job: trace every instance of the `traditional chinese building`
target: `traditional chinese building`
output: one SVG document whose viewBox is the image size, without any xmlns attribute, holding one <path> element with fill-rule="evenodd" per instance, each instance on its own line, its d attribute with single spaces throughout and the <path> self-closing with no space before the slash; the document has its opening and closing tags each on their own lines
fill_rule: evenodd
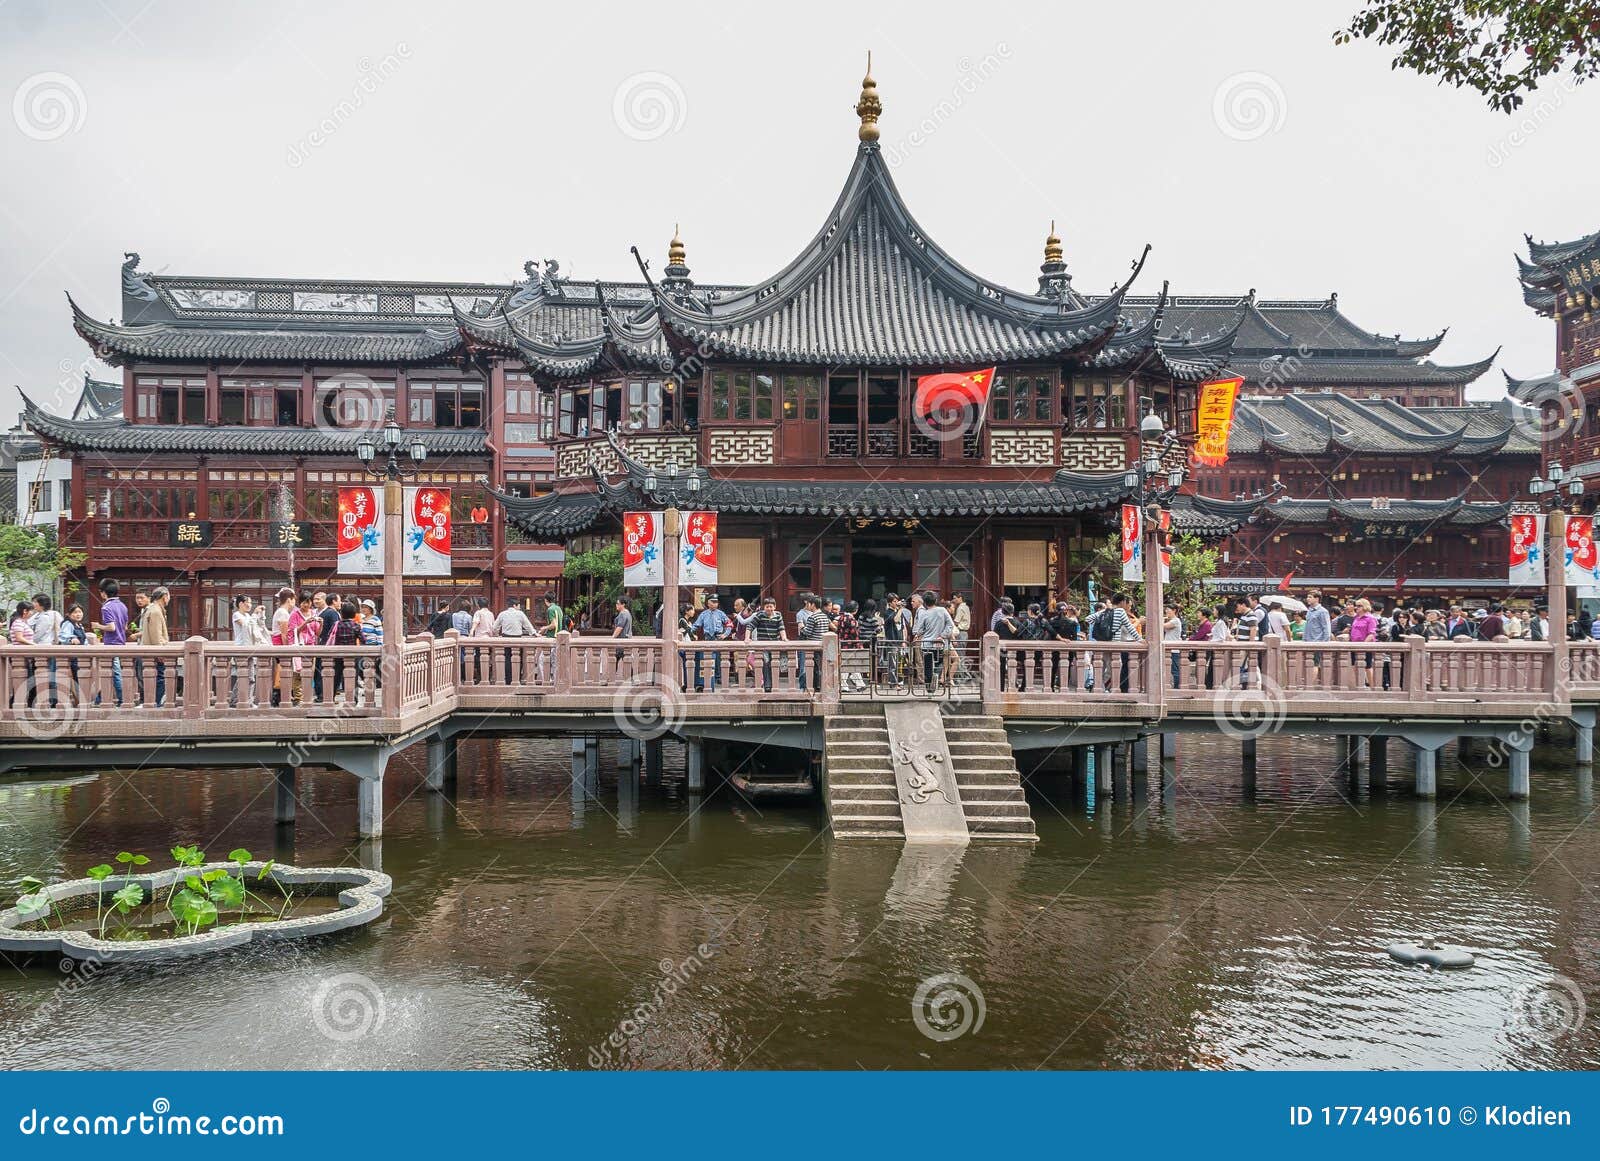
<svg viewBox="0 0 1600 1161">
<path fill-rule="evenodd" d="M 1200 493 L 1221 496 L 1279 486 L 1283 496 L 1261 509 L 1259 518 L 1226 543 L 1220 576 L 1239 589 L 1272 589 L 1292 575 L 1295 590 L 1315 586 L 1342 596 L 1480 599 L 1506 593 L 1508 499 L 1520 493 L 1538 462 L 1537 415 L 1509 403 L 1413 408 L 1385 398 L 1359 400 L 1332 392 L 1295 392 L 1276 397 L 1247 397 L 1240 402 L 1230 437 L 1228 463 L 1196 480 Z"/>
<path fill-rule="evenodd" d="M 1052 226 L 1034 288 L 1016 291 L 971 271 L 931 240 L 904 204 L 879 148 L 877 86 L 868 77 L 860 94 L 857 150 L 842 190 L 812 241 L 787 265 L 751 286 L 697 281 L 677 235 L 658 274 L 641 258 L 638 282 L 567 279 L 554 260 L 524 264 L 524 279 L 508 284 L 267 280 L 147 274 L 133 254 L 123 266 L 120 322 L 101 321 L 72 305 L 76 331 L 124 376 L 121 415 L 73 420 L 26 405 L 28 427 L 75 458 L 68 539 L 89 553 L 88 573 L 175 588 L 175 632 L 220 632 L 232 594 L 266 595 L 285 581 L 366 593 L 334 574 L 333 513 L 338 485 L 365 482 L 354 444 L 390 410 L 429 447 L 423 482 L 452 488 L 455 546 L 452 577 L 406 582 L 415 613 L 454 595 L 542 591 L 560 571 L 563 547 L 587 548 L 615 537 L 619 513 L 632 507 L 714 508 L 722 514 L 721 578 L 725 591 L 791 598 L 806 589 L 857 599 L 917 586 L 1028 600 L 1077 586 L 1113 525 L 1115 507 L 1135 493 L 1139 419 L 1149 409 L 1183 437 L 1192 435 L 1197 384 L 1229 370 L 1297 414 L 1304 399 L 1380 393 L 1397 412 L 1440 404 L 1457 417 L 1394 422 L 1416 445 L 1396 462 L 1433 465 L 1445 442 L 1488 438 L 1489 413 L 1460 407 L 1462 387 L 1489 365 L 1440 366 L 1428 361 L 1440 338 L 1407 341 L 1358 328 L 1334 299 L 1280 301 L 1242 295 L 1135 294 L 1149 248 L 1107 294 L 1082 291 Z M 1205 470 L 1175 503 L 1176 526 L 1218 539 L 1234 532 L 1259 506 L 1237 495 L 1264 489 L 1294 473 L 1265 461 Z M 987 407 L 929 421 L 912 404 L 920 375 L 997 368 Z M 1236 435 L 1247 458 L 1248 418 Z"/>
<path fill-rule="evenodd" d="M 1600 317 L 1600 235 L 1600 231 L 1570 242 L 1546 243 L 1527 238 L 1528 259 L 1516 259 L 1525 302 L 1536 312 L 1556 322 L 1556 370 L 1552 374 L 1525 379 L 1507 377 L 1510 394 L 1545 410 L 1544 428 L 1550 460 L 1560 459 L 1568 470 L 1586 478 L 1600 475 Z M 1597 487 L 1590 481 L 1588 503 L 1593 504 Z"/>
</svg>

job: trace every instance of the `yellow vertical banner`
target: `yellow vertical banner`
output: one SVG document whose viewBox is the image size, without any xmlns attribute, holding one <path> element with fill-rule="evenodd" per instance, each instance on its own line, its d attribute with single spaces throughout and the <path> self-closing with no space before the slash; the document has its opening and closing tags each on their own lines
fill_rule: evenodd
<svg viewBox="0 0 1600 1161">
<path fill-rule="evenodd" d="M 1243 382 L 1241 377 L 1204 382 L 1200 385 L 1198 401 L 1194 458 L 1198 463 L 1208 466 L 1219 466 L 1227 460 L 1227 447 L 1238 394 Z"/>
</svg>

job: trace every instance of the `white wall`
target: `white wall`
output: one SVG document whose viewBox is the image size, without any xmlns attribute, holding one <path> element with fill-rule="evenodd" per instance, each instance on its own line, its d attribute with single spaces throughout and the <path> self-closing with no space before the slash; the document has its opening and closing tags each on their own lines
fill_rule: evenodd
<svg viewBox="0 0 1600 1161">
<path fill-rule="evenodd" d="M 40 507 L 24 521 L 23 514 L 27 509 L 33 482 L 39 476 L 41 461 L 37 459 L 18 461 L 15 504 L 19 521 L 35 526 L 55 526 L 60 516 L 70 516 L 70 501 L 71 459 L 54 456 L 45 467 L 44 475 L 48 483 L 46 496 L 42 497 Z"/>
</svg>

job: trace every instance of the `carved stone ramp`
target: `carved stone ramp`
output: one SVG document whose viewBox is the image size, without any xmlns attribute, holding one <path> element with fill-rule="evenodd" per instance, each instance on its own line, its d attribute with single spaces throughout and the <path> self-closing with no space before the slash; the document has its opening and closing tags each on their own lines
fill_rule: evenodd
<svg viewBox="0 0 1600 1161">
<path fill-rule="evenodd" d="M 884 704 L 890 754 L 906 843 L 958 844 L 971 841 L 939 705 L 935 702 L 901 701 Z"/>
</svg>

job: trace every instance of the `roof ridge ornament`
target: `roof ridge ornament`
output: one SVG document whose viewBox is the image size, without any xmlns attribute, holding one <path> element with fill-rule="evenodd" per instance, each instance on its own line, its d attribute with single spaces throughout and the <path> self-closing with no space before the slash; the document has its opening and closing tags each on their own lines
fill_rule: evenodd
<svg viewBox="0 0 1600 1161">
<path fill-rule="evenodd" d="M 673 236 L 668 248 L 668 260 L 663 272 L 661 284 L 663 290 L 681 300 L 687 297 L 692 287 L 690 270 L 686 263 L 686 248 L 681 238 L 681 231 L 679 225 L 675 223 Z"/>
<path fill-rule="evenodd" d="M 1049 233 L 1045 241 L 1044 258 L 1038 283 L 1040 297 L 1052 299 L 1064 304 L 1071 296 L 1071 276 L 1064 261 L 1062 242 L 1056 231 L 1056 222 L 1052 219 Z"/>
<path fill-rule="evenodd" d="M 871 74 L 871 53 L 869 49 L 867 60 L 867 70 L 862 82 L 862 89 L 854 110 L 860 119 L 858 138 L 864 144 L 875 145 L 881 136 L 877 123 L 882 111 L 882 104 L 877 92 L 877 85 Z"/>
<path fill-rule="evenodd" d="M 148 275 L 137 269 L 141 259 L 138 252 L 124 252 L 125 260 L 121 267 L 122 271 L 121 283 L 124 296 L 143 301 L 155 301 L 158 296 L 156 290 L 147 282 Z"/>
</svg>

